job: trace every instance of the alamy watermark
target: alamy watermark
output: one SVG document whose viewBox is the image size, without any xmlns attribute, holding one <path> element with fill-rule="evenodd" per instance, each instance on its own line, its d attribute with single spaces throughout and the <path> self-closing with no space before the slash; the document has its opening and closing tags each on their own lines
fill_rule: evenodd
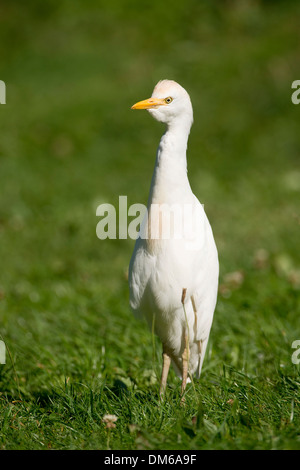
<svg viewBox="0 0 300 470">
<path fill-rule="evenodd" d="M 296 89 L 297 90 L 293 92 L 291 98 L 293 104 L 298 105 L 300 102 L 300 80 L 294 80 L 292 84 L 292 89 Z"/>
<path fill-rule="evenodd" d="M 0 104 L 6 104 L 6 86 L 4 81 L 0 80 Z"/>
<path fill-rule="evenodd" d="M 151 241 L 158 240 L 184 240 L 186 250 L 200 249 L 203 244 L 206 235 L 205 224 L 205 213 L 202 205 L 190 203 L 182 204 L 151 204 L 148 209 L 145 205 L 139 203 L 133 204 L 128 207 L 127 200 L 127 196 L 119 196 L 119 203 L 118 210 L 111 204 L 105 203 L 98 206 L 95 215 L 101 218 L 97 225 L 96 230 L 97 237 L 101 240 L 110 239 L 125 239 L 130 238 L 134 240 L 139 238 Z M 129 221 L 130 217 L 134 218 Z"/>
<path fill-rule="evenodd" d="M 294 340 L 291 346 L 295 350 L 291 357 L 291 359 L 293 364 L 300 364 L 300 340 Z"/>
<path fill-rule="evenodd" d="M 6 349 L 4 341 L 0 340 L 0 364 L 5 364 L 6 362 Z"/>
</svg>

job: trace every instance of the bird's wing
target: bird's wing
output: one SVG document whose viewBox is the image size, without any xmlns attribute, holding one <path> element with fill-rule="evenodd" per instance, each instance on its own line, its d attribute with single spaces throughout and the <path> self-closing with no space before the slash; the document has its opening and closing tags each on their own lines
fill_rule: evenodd
<svg viewBox="0 0 300 470">
<path fill-rule="evenodd" d="M 155 257 L 149 254 L 149 252 L 145 249 L 145 245 L 142 239 L 138 238 L 136 241 L 133 253 L 131 259 L 129 267 L 129 278 L 130 300 L 130 305 L 136 317 L 140 317 L 144 314 L 141 311 L 141 304 L 147 284 L 152 272 L 155 265 Z"/>
<path fill-rule="evenodd" d="M 196 373 L 199 378 L 209 336 L 216 304 L 218 288 L 219 267 L 218 254 L 214 239 L 213 233 L 209 222 L 204 212 L 202 240 L 201 245 L 202 247 L 195 258 L 194 270 L 195 276 L 195 280 L 192 291 L 193 300 L 190 298 L 195 318 L 193 339 L 194 337 L 195 351 L 201 342 L 201 353 L 199 357 Z"/>
</svg>

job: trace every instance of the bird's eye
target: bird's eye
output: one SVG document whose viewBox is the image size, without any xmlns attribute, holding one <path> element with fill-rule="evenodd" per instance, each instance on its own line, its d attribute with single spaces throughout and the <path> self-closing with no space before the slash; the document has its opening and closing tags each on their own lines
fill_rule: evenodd
<svg viewBox="0 0 300 470">
<path fill-rule="evenodd" d="M 166 99 L 165 97 L 165 102 L 166 104 L 170 104 L 173 100 L 173 98 L 171 97 L 167 97 Z"/>
</svg>

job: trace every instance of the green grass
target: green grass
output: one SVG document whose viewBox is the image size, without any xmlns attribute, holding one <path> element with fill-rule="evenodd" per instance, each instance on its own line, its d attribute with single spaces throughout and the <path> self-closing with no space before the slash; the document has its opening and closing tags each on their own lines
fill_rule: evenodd
<svg viewBox="0 0 300 470">
<path fill-rule="evenodd" d="M 0 449 L 300 449 L 300 366 L 292 363 L 292 342 L 300 338 L 300 215 L 299 211 L 300 177 L 299 107 L 291 103 L 291 82 L 300 78 L 299 49 L 299 6 L 294 2 L 197 2 L 142 2 L 132 1 L 88 2 L 79 6 L 67 0 L 40 2 L 31 0 L 24 5 L 17 2 L 1 7 L 0 26 L 0 79 L 7 83 L 7 104 L 0 107 L 1 136 L 0 143 L 0 333 L 7 346 L 7 362 L 0 366 Z M 188 156 L 189 176 L 194 192 L 205 205 L 219 249 L 221 272 L 218 302 L 201 379 L 188 387 L 185 407 L 180 407 L 180 382 L 171 371 L 165 401 L 160 403 L 158 394 L 162 347 L 143 324 L 137 322 L 130 313 L 126 273 L 134 242 L 130 240 L 99 240 L 96 236 L 96 208 L 102 201 L 117 205 L 119 195 L 128 195 L 128 203 L 146 203 L 157 145 L 163 128 L 146 113 L 132 113 L 130 105 L 148 96 L 160 78 L 174 78 L 189 91 L 193 102 L 195 120 L 189 143 Z M 106 413 L 117 416 L 116 427 L 108 429 L 102 419 Z"/>
</svg>

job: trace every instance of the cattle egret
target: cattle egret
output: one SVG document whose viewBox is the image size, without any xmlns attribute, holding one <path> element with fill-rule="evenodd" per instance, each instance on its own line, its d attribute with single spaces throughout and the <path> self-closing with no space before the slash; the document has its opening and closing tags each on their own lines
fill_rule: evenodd
<svg viewBox="0 0 300 470">
<path fill-rule="evenodd" d="M 155 87 L 151 98 L 135 103 L 131 109 L 147 109 L 155 119 L 166 124 L 166 130 L 159 143 L 149 196 L 146 216 L 139 235 L 136 241 L 129 268 L 130 305 L 137 318 L 145 317 L 149 325 L 161 340 L 163 352 L 163 363 L 160 387 L 160 396 L 164 395 L 171 362 L 177 375 L 182 379 L 181 392 L 183 397 L 187 383 L 194 374 L 199 379 L 212 323 L 217 297 L 219 267 L 217 251 L 211 227 L 202 206 L 192 191 L 188 180 L 186 154 L 188 138 L 193 120 L 193 110 L 189 95 L 183 87 L 171 80 L 161 80 Z"/>
</svg>

